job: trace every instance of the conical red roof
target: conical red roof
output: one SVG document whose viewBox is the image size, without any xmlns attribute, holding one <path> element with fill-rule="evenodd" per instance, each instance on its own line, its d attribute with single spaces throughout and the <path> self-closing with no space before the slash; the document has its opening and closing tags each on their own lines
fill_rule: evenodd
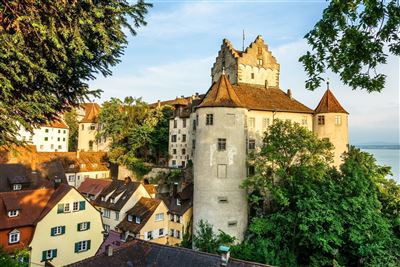
<svg viewBox="0 0 400 267">
<path fill-rule="evenodd" d="M 85 117 L 79 122 L 84 123 L 92 123 L 97 122 L 98 116 L 100 112 L 100 106 L 96 103 L 89 103 L 85 105 Z"/>
<path fill-rule="evenodd" d="M 234 90 L 231 84 L 225 75 L 226 74 L 222 74 L 218 81 L 214 83 L 198 107 L 198 108 L 203 107 L 243 107 L 242 103 Z"/>
<path fill-rule="evenodd" d="M 319 103 L 316 109 L 315 108 L 315 113 L 348 113 L 341 105 L 330 90 L 328 88 Z"/>
</svg>

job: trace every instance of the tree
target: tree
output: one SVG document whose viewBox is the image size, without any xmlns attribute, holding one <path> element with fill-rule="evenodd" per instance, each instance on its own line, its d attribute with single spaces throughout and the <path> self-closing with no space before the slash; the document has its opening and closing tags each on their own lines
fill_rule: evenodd
<svg viewBox="0 0 400 267">
<path fill-rule="evenodd" d="M 16 257 L 16 258 L 11 257 L 11 256 L 4 252 L 3 248 L 0 245 L 0 266 L 15 267 L 24 267 L 29 265 L 25 262 L 17 259 L 21 259 L 26 257 L 30 255 L 28 254 L 26 250 L 18 251 Z"/>
<path fill-rule="evenodd" d="M 162 129 L 169 126 L 163 123 L 164 114 L 161 108 L 151 108 L 139 98 L 126 97 L 123 102 L 119 99 L 113 98 L 109 101 L 105 102 L 99 116 L 99 123 L 104 125 L 96 138 L 106 137 L 111 139 L 111 146 L 109 155 L 111 162 L 127 166 L 128 169 L 135 172 L 139 176 L 146 174 L 149 170 L 145 163 L 155 158 L 152 153 L 159 154 L 162 152 L 156 151 L 152 151 L 152 147 L 157 147 L 159 144 L 153 144 L 154 137 L 154 133 L 162 134 L 168 136 L 168 130 Z M 162 140 L 164 136 L 157 136 Z M 159 126 L 160 121 L 163 126 Z"/>
<path fill-rule="evenodd" d="M 77 117 L 77 113 L 75 109 L 71 109 L 71 110 L 64 113 L 64 119 L 66 123 L 69 127 L 68 151 L 77 151 L 78 141 L 78 129 L 79 125 Z"/>
<path fill-rule="evenodd" d="M 372 156 L 353 147 L 343 156 L 344 162 L 339 171 L 331 165 L 329 152 L 332 147 L 327 141 L 318 139 L 311 132 L 295 123 L 276 120 L 266 133 L 261 151 L 252 156 L 250 162 L 255 163 L 256 174 L 245 181 L 244 185 L 254 197 L 250 197 L 253 211 L 245 241 L 237 247 L 232 248 L 232 256 L 248 260 L 253 260 L 274 265 L 285 266 L 398 266 L 400 258 L 399 251 L 399 236 L 394 233 L 400 210 L 393 205 L 396 201 L 386 196 L 387 203 L 382 201 L 384 194 L 380 193 L 378 183 L 388 174 L 389 168 L 378 166 Z M 390 214 L 397 214 L 397 220 L 392 215 Z"/>
<path fill-rule="evenodd" d="M 218 253 L 219 246 L 223 245 L 230 246 L 234 244 L 235 238 L 227 234 L 221 230 L 218 230 L 218 235 L 214 233 L 212 225 L 205 221 L 201 220 L 198 224 L 198 228 L 193 236 L 193 243 L 195 248 L 201 251 L 211 253 Z"/>
<path fill-rule="evenodd" d="M 151 5 L 140 0 L 135 4 L 129 4 L 126 0 L 70 1 L 18 0 L 0 1 L 0 145 L 18 143 L 17 135 L 20 125 L 29 130 L 56 118 L 57 116 L 91 97 L 99 95 L 100 90 L 90 90 L 87 82 L 94 79 L 97 73 L 107 76 L 111 74 L 110 68 L 118 63 L 123 51 L 127 44 L 127 38 L 124 32 L 124 27 L 135 35 L 135 29 L 146 24 L 144 17 Z"/>
<path fill-rule="evenodd" d="M 386 76 L 381 73 L 377 73 L 377 66 L 386 63 L 387 55 L 384 50 L 386 45 L 394 56 L 400 56 L 400 37 L 399 33 L 400 19 L 400 8 L 398 0 L 380 1 L 363 0 L 359 1 L 343 1 L 337 0 L 330 2 L 328 7 L 323 12 L 322 18 L 305 37 L 310 45 L 313 51 L 309 51 L 298 60 L 303 63 L 308 76 L 306 83 L 306 88 L 312 90 L 318 88 L 323 80 L 322 75 L 328 69 L 339 75 L 343 83 L 355 89 L 365 89 L 369 92 L 380 91 L 384 88 Z"/>
</svg>

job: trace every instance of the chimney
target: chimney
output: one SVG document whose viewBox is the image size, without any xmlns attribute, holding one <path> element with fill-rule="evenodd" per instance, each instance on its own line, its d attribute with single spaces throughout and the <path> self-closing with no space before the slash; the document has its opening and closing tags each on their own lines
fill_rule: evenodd
<svg viewBox="0 0 400 267">
<path fill-rule="evenodd" d="M 199 93 L 197 91 L 195 94 L 196 98 L 200 97 L 199 96 Z"/>
<path fill-rule="evenodd" d="M 111 244 L 110 244 L 106 246 L 106 251 L 105 251 L 107 256 L 109 256 L 107 257 L 113 256 L 113 248 Z"/>
<path fill-rule="evenodd" d="M 293 99 L 291 89 L 288 89 L 287 92 L 287 96 L 291 99 Z"/>
<path fill-rule="evenodd" d="M 124 179 L 125 185 L 129 184 L 132 180 L 131 180 L 130 176 L 128 176 Z"/>
<path fill-rule="evenodd" d="M 230 247 L 221 245 L 219 248 L 219 250 L 221 254 L 221 259 L 220 266 L 227 266 L 229 261 L 230 255 Z"/>
</svg>

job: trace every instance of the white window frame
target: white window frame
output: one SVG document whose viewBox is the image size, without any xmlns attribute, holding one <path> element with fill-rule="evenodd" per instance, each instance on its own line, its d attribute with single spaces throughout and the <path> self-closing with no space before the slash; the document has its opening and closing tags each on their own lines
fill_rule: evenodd
<svg viewBox="0 0 400 267">
<path fill-rule="evenodd" d="M 50 249 L 52 250 L 47 250 L 46 253 L 46 260 L 53 259 L 54 258 L 53 251 L 55 250 Z"/>
<path fill-rule="evenodd" d="M 64 203 L 64 213 L 67 213 L 71 211 L 70 208 L 70 203 Z"/>
<path fill-rule="evenodd" d="M 158 232 L 158 236 L 161 236 L 159 237 L 164 236 L 164 228 L 160 228 Z"/>
<path fill-rule="evenodd" d="M 79 202 L 73 202 L 73 209 L 72 209 L 74 212 L 79 211 Z"/>
<path fill-rule="evenodd" d="M 335 118 L 335 125 L 341 125 L 342 123 L 341 116 L 340 115 L 336 115 Z"/>
<path fill-rule="evenodd" d="M 135 216 L 135 222 L 136 224 L 140 224 L 141 222 L 140 217 L 139 216 Z"/>
<path fill-rule="evenodd" d="M 13 231 L 9 233 L 9 240 L 8 240 L 10 244 L 12 244 L 19 243 L 20 239 L 20 231 L 16 230 L 13 230 Z"/>
<path fill-rule="evenodd" d="M 153 235 L 152 231 L 148 231 L 147 233 L 146 231 L 146 240 L 152 240 L 153 239 Z"/>
<path fill-rule="evenodd" d="M 62 226 L 56 226 L 54 231 L 54 235 L 61 235 L 62 233 Z"/>
<path fill-rule="evenodd" d="M 107 209 L 104 209 L 103 213 L 103 217 L 108 218 L 110 218 L 110 215 L 111 211 Z"/>
<path fill-rule="evenodd" d="M 254 129 L 255 127 L 256 121 L 255 117 L 250 117 L 249 120 L 249 128 L 250 128 Z"/>
<path fill-rule="evenodd" d="M 88 241 L 86 240 L 84 241 L 82 241 L 78 242 L 78 247 L 77 252 L 81 252 L 89 250 L 88 249 Z"/>
<path fill-rule="evenodd" d="M 18 191 L 22 189 L 22 185 L 20 184 L 14 184 L 13 187 L 13 191 Z"/>
<path fill-rule="evenodd" d="M 127 218 L 128 222 L 133 222 L 133 216 L 131 215 L 127 215 Z"/>
<path fill-rule="evenodd" d="M 8 217 L 15 217 L 19 215 L 19 210 L 12 210 L 8 211 Z"/>
<path fill-rule="evenodd" d="M 88 222 L 82 222 L 80 225 L 80 231 L 84 231 L 88 229 Z"/>
<path fill-rule="evenodd" d="M 159 213 L 155 215 L 155 221 L 163 221 L 164 219 L 164 213 Z"/>
</svg>

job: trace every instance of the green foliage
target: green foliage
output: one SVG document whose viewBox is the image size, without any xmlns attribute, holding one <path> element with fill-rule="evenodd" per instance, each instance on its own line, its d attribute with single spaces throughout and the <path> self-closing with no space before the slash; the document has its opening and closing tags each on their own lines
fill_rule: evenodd
<svg viewBox="0 0 400 267">
<path fill-rule="evenodd" d="M 144 102 L 140 98 L 136 99 L 128 96 L 124 101 L 114 98 L 104 103 L 99 117 L 99 121 L 103 126 L 97 137 L 98 138 L 106 137 L 111 139 L 111 147 L 109 154 L 111 162 L 124 165 L 140 177 L 147 173 L 150 169 L 145 163 L 155 159 L 157 155 L 162 154 L 165 146 L 158 143 L 161 140 L 168 139 L 168 126 L 165 122 L 165 117 L 168 112 L 163 112 L 163 108 L 151 108 Z M 159 134 L 155 141 L 155 133 Z"/>
<path fill-rule="evenodd" d="M 162 158 L 167 161 L 169 154 L 168 148 L 169 138 L 169 121 L 173 114 L 173 109 L 169 106 L 165 106 L 161 109 L 162 115 L 154 130 L 150 135 L 151 140 L 149 149 L 154 153 L 154 162 L 159 163 L 159 159 Z"/>
<path fill-rule="evenodd" d="M 354 89 L 365 89 L 369 92 L 380 91 L 384 88 L 386 75 L 376 72 L 379 65 L 386 63 L 387 55 L 384 51 L 385 46 L 389 46 L 389 52 L 396 56 L 400 56 L 400 37 L 399 33 L 400 17 L 400 8 L 398 0 L 378 1 L 364 0 L 360 1 L 331 1 L 328 7 L 324 10 L 322 18 L 305 37 L 314 52 L 308 52 L 300 58 L 308 75 L 305 87 L 313 91 L 320 86 L 324 72 L 328 69 L 340 75 L 341 81 Z"/>
<path fill-rule="evenodd" d="M 64 119 L 66 123 L 69 127 L 69 134 L 68 151 L 77 151 L 78 141 L 78 129 L 79 125 L 77 117 L 77 113 L 75 109 L 71 109 L 71 110 L 64 113 Z"/>
<path fill-rule="evenodd" d="M 214 233 L 212 225 L 206 221 L 200 220 L 199 225 L 198 223 L 198 228 L 193 236 L 193 243 L 195 248 L 201 251 L 211 253 L 218 253 L 219 246 L 223 245 L 228 246 L 234 245 L 235 238 L 231 236 L 220 230 L 218 234 Z"/>
<path fill-rule="evenodd" d="M 17 252 L 14 259 L 14 257 L 12 257 L 3 251 L 2 247 L 0 245 L 0 266 L 13 267 L 24 267 L 28 266 L 27 263 L 19 260 L 17 260 L 21 258 L 26 259 L 29 257 L 29 252 L 26 250 L 22 250 Z"/>
<path fill-rule="evenodd" d="M 323 155 L 332 147 L 324 141 L 319 140 L 312 134 L 307 134 L 298 125 L 287 122 L 275 121 L 264 138 L 264 146 L 260 152 L 255 154 L 252 159 L 256 167 L 256 175 L 247 179 L 244 185 L 260 201 L 251 203 L 254 210 L 245 240 L 242 244 L 232 249 L 232 256 L 248 260 L 253 260 L 274 265 L 285 266 L 398 266 L 400 262 L 399 236 L 397 231 L 399 216 L 398 195 L 400 186 L 384 179 L 390 170 L 386 167 L 378 166 L 372 156 L 353 147 L 344 156 L 344 162 L 339 171 L 330 166 L 330 156 Z M 294 139 L 279 145 L 281 135 Z M 301 137 L 290 134 L 297 132 Z"/>
<path fill-rule="evenodd" d="M 18 143 L 16 139 L 19 125 L 31 130 L 35 127 L 55 118 L 58 114 L 68 110 L 70 106 L 76 106 L 79 102 L 83 102 L 91 97 L 99 95 L 100 90 L 89 90 L 88 81 L 94 79 L 96 74 L 100 73 L 105 76 L 112 74 L 110 68 L 118 63 L 123 51 L 127 44 L 127 38 L 124 32 L 125 27 L 133 34 L 137 34 L 134 29 L 146 24 L 144 17 L 151 6 L 142 0 L 132 4 L 124 0 L 70 1 L 18 0 L 0 1 L 0 145 Z"/>
</svg>

